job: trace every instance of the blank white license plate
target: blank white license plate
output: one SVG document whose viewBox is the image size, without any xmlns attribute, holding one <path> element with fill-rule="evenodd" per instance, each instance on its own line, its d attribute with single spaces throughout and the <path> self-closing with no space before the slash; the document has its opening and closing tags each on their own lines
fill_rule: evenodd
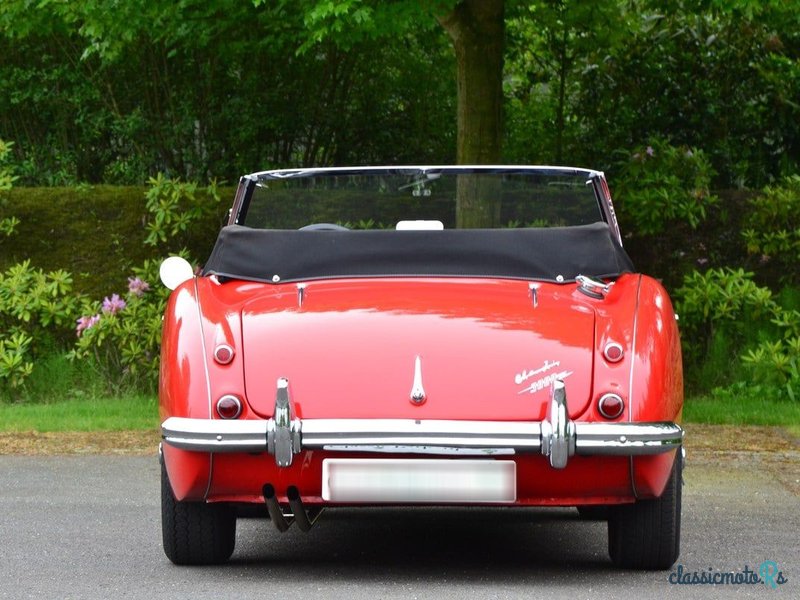
<svg viewBox="0 0 800 600">
<path fill-rule="evenodd" d="M 322 482 L 322 496 L 324 500 L 336 502 L 403 503 L 507 503 L 516 501 L 516 465 L 514 461 L 502 460 L 377 459 L 360 459 L 323 459 Z"/>
</svg>

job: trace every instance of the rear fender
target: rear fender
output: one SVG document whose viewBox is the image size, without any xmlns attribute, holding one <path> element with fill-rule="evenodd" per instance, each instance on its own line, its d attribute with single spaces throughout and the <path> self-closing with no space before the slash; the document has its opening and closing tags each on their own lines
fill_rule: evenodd
<svg viewBox="0 0 800 600">
<path fill-rule="evenodd" d="M 648 276 L 642 276 L 639 293 L 634 346 L 635 358 L 631 375 L 630 403 L 631 421 L 666 421 L 681 422 L 683 402 L 683 378 L 681 349 L 676 317 L 668 294 L 658 282 Z M 662 455 L 631 458 L 633 484 L 636 497 L 643 498 L 661 496 L 669 478 L 677 452 L 671 452 Z"/>
</svg>

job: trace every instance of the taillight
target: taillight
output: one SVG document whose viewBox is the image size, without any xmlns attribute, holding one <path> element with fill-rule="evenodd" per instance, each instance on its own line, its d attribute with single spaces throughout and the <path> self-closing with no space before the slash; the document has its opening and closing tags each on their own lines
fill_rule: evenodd
<svg viewBox="0 0 800 600">
<path fill-rule="evenodd" d="M 624 412 L 624 401 L 620 396 L 614 393 L 605 393 L 598 401 L 598 409 L 602 416 L 608 419 L 616 419 Z"/>
<path fill-rule="evenodd" d="M 603 348 L 603 354 L 606 360 L 610 362 L 615 363 L 621 361 L 624 356 L 624 352 L 623 348 L 620 343 L 614 342 L 610 342 Z"/>
<path fill-rule="evenodd" d="M 231 395 L 225 395 L 218 399 L 216 406 L 217 414 L 223 419 L 235 419 L 242 413 L 242 405 L 240 400 L 238 397 Z"/>
<path fill-rule="evenodd" d="M 219 364 L 226 365 L 230 363 L 233 359 L 235 354 L 233 348 L 226 344 L 219 344 L 214 351 L 214 358 Z"/>
</svg>

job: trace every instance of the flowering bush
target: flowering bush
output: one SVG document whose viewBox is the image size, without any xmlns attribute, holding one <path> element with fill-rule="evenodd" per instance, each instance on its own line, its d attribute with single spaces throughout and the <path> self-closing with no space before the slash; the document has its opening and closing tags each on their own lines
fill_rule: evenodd
<svg viewBox="0 0 800 600">
<path fill-rule="evenodd" d="M 158 377 L 161 328 L 161 320 L 169 293 L 168 289 L 159 285 L 150 286 L 158 280 L 159 261 L 147 260 L 141 268 L 134 269 L 134 276 L 128 278 L 128 290 L 122 295 L 115 293 L 105 297 L 101 302 L 88 303 L 84 305 L 84 314 L 75 321 L 76 345 L 70 356 L 73 360 L 91 360 L 111 389 L 128 386 L 149 390 L 155 389 Z"/>
<path fill-rule="evenodd" d="M 685 147 L 675 147 L 662 140 L 652 140 L 649 144 L 633 151 L 621 167 L 615 195 L 620 201 L 621 209 L 618 214 L 633 221 L 633 228 L 638 234 L 653 235 L 661 233 L 670 222 L 686 222 L 693 230 L 705 219 L 707 208 L 719 200 L 709 192 L 709 187 L 713 173 L 710 163 L 701 150 Z"/>
<path fill-rule="evenodd" d="M 72 359 L 91 359 L 109 386 L 113 388 L 128 385 L 152 389 L 157 381 L 161 322 L 168 291 L 160 286 L 151 291 L 149 282 L 157 280 L 159 261 L 147 260 L 141 268 L 134 270 L 135 276 L 128 279 L 128 291 L 122 295 L 114 293 L 97 302 L 85 306 L 86 314 L 77 319 L 75 329 L 78 340 L 71 355 Z"/>
</svg>

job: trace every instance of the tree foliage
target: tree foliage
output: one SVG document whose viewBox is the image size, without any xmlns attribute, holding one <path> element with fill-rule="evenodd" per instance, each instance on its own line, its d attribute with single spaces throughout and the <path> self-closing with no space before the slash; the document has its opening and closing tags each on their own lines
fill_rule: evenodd
<svg viewBox="0 0 800 600">
<path fill-rule="evenodd" d="M 267 167 L 382 162 L 450 162 L 453 152 L 453 133 L 447 117 L 452 113 L 452 76 L 438 71 L 450 61 L 445 39 L 411 32 L 389 45 L 383 40 L 356 41 L 346 50 L 329 41 L 315 46 L 313 51 L 299 52 L 308 39 L 302 16 L 285 3 L 266 3 L 260 7 L 234 0 L 164 2 L 117 2 L 45 3 L 34 6 L 15 0 L 1 7 L 0 53 L 8 58 L 0 70 L 0 133 L 17 142 L 18 173 L 24 183 L 142 182 L 159 171 L 189 179 L 234 179 L 243 172 Z"/>
<path fill-rule="evenodd" d="M 668 0 L 531 1 L 381 0 L 84 0 L 4 0 L 0 12 L 0 138 L 13 141 L 13 164 L 22 184 L 67 184 L 81 182 L 143 183 L 158 172 L 193 180 L 233 180 L 244 171 L 279 166 L 454 161 L 457 157 L 457 63 L 452 38 L 440 24 L 469 6 L 503 6 L 505 32 L 502 64 L 503 105 L 498 151 L 479 143 L 477 161 L 578 164 L 601 168 L 613 174 L 632 150 L 652 139 L 704 150 L 717 174 L 713 185 L 759 187 L 797 171 L 800 149 L 800 3 L 796 0 Z"/>
</svg>

